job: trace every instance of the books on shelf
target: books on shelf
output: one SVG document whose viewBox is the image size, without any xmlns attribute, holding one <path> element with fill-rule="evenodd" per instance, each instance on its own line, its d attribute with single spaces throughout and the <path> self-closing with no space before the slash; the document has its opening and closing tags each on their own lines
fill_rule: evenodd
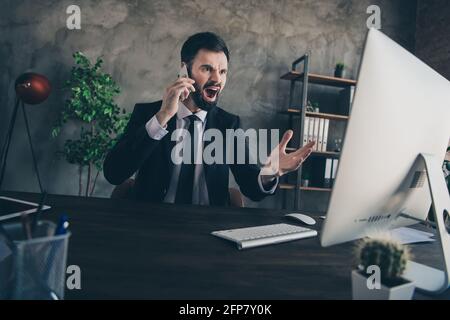
<svg viewBox="0 0 450 320">
<path fill-rule="evenodd" d="M 308 144 L 309 138 L 309 117 L 305 117 L 304 127 L 303 132 L 303 137 L 302 146 L 306 146 L 304 145 Z"/>
<path fill-rule="evenodd" d="M 314 140 L 314 118 L 312 117 L 307 117 L 308 125 L 308 139 L 307 143 L 308 143 Z M 306 120 L 305 121 L 306 123 Z"/>
<path fill-rule="evenodd" d="M 330 188 L 333 186 L 336 175 L 339 162 L 339 160 L 338 159 L 334 159 L 328 158 L 325 162 L 324 183 L 324 187 L 326 188 Z"/>
<path fill-rule="evenodd" d="M 319 118 L 319 126 L 318 139 L 316 143 L 317 150 L 321 152 L 323 151 L 323 149 L 324 125 L 325 119 L 321 118 L 320 120 Z"/>
<path fill-rule="evenodd" d="M 326 152 L 327 150 L 327 146 L 329 126 L 329 119 L 324 119 L 324 123 L 322 143 L 322 152 Z"/>
<path fill-rule="evenodd" d="M 317 141 L 313 151 L 320 152 L 327 152 L 328 141 L 328 137 L 330 124 L 330 119 L 324 118 L 320 118 L 312 116 L 306 116 L 305 118 L 303 136 L 303 146 L 312 141 Z M 355 86 L 350 86 L 350 87 L 343 89 L 340 93 L 338 108 L 338 113 L 344 115 L 349 115 L 351 111 L 351 107 L 355 90 Z"/>
<path fill-rule="evenodd" d="M 329 119 L 326 119 L 314 117 L 305 117 L 304 129 L 303 140 L 303 146 L 312 141 L 316 141 L 316 144 L 313 151 L 323 152 L 327 152 L 327 145 L 329 126 Z"/>
<path fill-rule="evenodd" d="M 331 182 L 331 186 L 335 185 L 334 184 L 335 178 L 336 180 L 336 175 L 338 167 L 339 161 L 338 159 L 333 159 L 332 164 Z"/>
<path fill-rule="evenodd" d="M 317 141 L 314 147 L 314 151 L 321 151 L 318 149 L 319 141 L 319 127 L 320 119 L 315 117 L 314 118 L 314 129 L 313 140 Z"/>
</svg>

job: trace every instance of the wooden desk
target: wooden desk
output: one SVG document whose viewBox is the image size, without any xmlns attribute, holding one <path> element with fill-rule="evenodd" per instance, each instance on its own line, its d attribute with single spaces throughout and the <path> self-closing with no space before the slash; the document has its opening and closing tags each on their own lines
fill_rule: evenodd
<svg viewBox="0 0 450 320">
<path fill-rule="evenodd" d="M 352 243 L 325 248 L 320 247 L 319 237 L 242 251 L 238 251 L 235 245 L 210 235 L 210 231 L 234 228 L 288 222 L 282 215 L 288 211 L 273 210 L 222 208 L 136 203 L 130 201 L 50 195 L 47 201 L 53 208 L 44 218 L 56 221 L 60 213 L 68 213 L 72 235 L 69 244 L 68 265 L 75 264 L 81 267 L 81 290 L 66 290 L 66 299 L 138 298 L 143 299 L 351 299 Z M 436 265 L 438 258 L 436 245 L 414 245 L 413 254 L 427 263 Z M 8 195 L 34 201 L 38 201 L 38 195 L 26 193 L 8 193 Z M 416 293 L 415 299 L 429 298 Z M 440 299 L 450 298 L 449 290 Z M 320 230 L 320 224 L 313 229 Z"/>
</svg>

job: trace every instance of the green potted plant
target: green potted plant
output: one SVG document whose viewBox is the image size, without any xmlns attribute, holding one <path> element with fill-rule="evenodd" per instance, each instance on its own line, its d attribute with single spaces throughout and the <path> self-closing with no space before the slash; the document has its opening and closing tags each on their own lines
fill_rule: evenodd
<svg viewBox="0 0 450 320">
<path fill-rule="evenodd" d="M 309 112 L 314 112 L 319 113 L 320 111 L 320 106 L 318 102 L 312 102 L 308 100 L 307 105 L 306 111 Z"/>
<path fill-rule="evenodd" d="M 335 67 L 334 77 L 339 78 L 344 78 L 345 64 L 341 62 L 338 62 Z"/>
<path fill-rule="evenodd" d="M 93 196 L 98 176 L 102 169 L 104 158 L 109 150 L 116 142 L 118 137 L 123 131 L 130 117 L 123 108 L 122 111 L 113 100 L 121 91 L 110 75 L 101 71 L 103 62 L 102 58 L 97 58 L 95 64 L 91 63 L 87 57 L 81 52 L 77 52 L 72 55 L 77 66 L 72 67 L 70 78 L 65 84 L 64 88 L 70 90 L 70 96 L 65 102 L 58 120 L 52 132 L 52 137 L 57 137 L 64 125 L 69 121 L 77 125 L 79 129 L 77 138 L 65 140 L 63 149 L 57 153 L 70 163 L 78 166 L 78 195 Z M 86 175 L 84 188 L 83 186 L 83 175 Z"/>
<path fill-rule="evenodd" d="M 358 300 L 411 300 L 415 288 L 413 283 L 403 278 L 407 262 L 410 258 L 410 253 L 409 249 L 398 242 L 388 237 L 378 237 L 376 238 L 367 238 L 359 242 L 356 251 L 357 264 L 358 268 L 352 271 L 352 289 L 353 299 Z"/>
</svg>

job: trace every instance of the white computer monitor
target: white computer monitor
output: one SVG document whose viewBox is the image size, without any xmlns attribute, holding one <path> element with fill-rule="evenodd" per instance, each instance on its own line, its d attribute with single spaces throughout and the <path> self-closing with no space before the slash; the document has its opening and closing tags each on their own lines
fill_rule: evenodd
<svg viewBox="0 0 450 320">
<path fill-rule="evenodd" d="M 410 225 L 426 219 L 432 200 L 439 198 L 438 210 L 449 210 L 450 200 L 441 169 L 450 137 L 450 82 L 381 32 L 372 28 L 368 33 L 362 58 L 350 118 L 347 126 L 343 148 L 326 218 L 321 235 L 321 246 L 328 246 L 362 238 L 378 232 L 397 227 Z M 431 292 L 442 291 L 446 282 L 448 287 L 448 272 L 442 272 L 432 283 L 418 284 Z M 450 255 L 448 233 L 440 235 Z M 430 174 L 433 178 L 434 198 L 430 192 L 430 185 L 427 178 Z M 450 264 L 450 256 L 445 263 Z"/>
</svg>

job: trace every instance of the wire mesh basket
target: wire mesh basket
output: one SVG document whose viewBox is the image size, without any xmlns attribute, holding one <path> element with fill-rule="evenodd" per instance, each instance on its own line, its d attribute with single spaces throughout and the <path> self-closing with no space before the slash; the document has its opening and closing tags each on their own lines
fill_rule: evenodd
<svg viewBox="0 0 450 320">
<path fill-rule="evenodd" d="M 12 269 L 10 273 L 10 284 L 5 288 L 6 292 L 6 298 L 17 299 L 41 299 L 58 300 L 64 298 L 65 281 L 68 243 L 70 232 L 60 235 L 54 235 L 56 225 L 49 221 L 40 221 L 37 225 L 32 239 L 28 240 L 24 238 L 22 226 L 20 223 L 12 224 L 7 224 L 3 226 L 5 231 L 13 241 L 12 256 Z"/>
</svg>

